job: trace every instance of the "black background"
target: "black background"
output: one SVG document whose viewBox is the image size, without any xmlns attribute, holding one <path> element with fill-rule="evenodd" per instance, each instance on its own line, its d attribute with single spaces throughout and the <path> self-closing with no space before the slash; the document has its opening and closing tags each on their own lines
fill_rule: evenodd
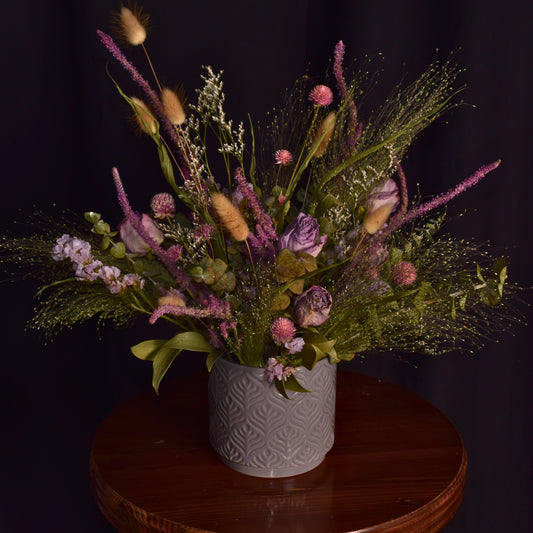
<svg viewBox="0 0 533 533">
<path fill-rule="evenodd" d="M 437 56 L 457 52 L 457 62 L 468 69 L 460 78 L 469 88 L 461 95 L 470 105 L 452 111 L 415 141 L 404 166 L 412 191 L 419 182 L 424 196 L 444 191 L 485 163 L 502 158 L 501 167 L 453 203 L 453 212 L 472 211 L 452 226 L 455 233 L 508 248 L 511 281 L 531 286 L 531 172 L 533 53 L 531 38 L 533 4 L 525 0 L 502 2 L 477 0 L 373 2 L 296 0 L 278 1 L 187 2 L 146 0 L 143 4 L 152 17 L 153 31 L 146 43 L 160 75 L 169 85 L 181 81 L 193 99 L 203 63 L 225 71 L 228 114 L 239 122 L 250 112 L 256 121 L 278 103 L 281 91 L 307 70 L 320 80 L 339 38 L 347 45 L 347 63 L 368 54 L 384 72 L 361 115 L 384 98 L 404 74 L 411 82 Z M 150 195 L 164 189 L 151 141 L 137 136 L 126 118 L 127 111 L 104 71 L 109 60 L 114 74 L 127 87 L 126 78 L 98 42 L 95 29 L 110 30 L 109 13 L 118 6 L 113 0 L 69 2 L 13 2 L 2 6 L 2 167 L 1 229 L 38 207 L 52 214 L 66 207 L 78 212 L 96 210 L 114 224 L 120 219 L 110 175 L 111 166 L 118 165 L 135 208 L 146 211 Z M 32 313 L 33 284 L 0 284 L 2 306 L 1 399 L 3 414 L 1 531 L 105 532 L 111 530 L 93 503 L 88 482 L 88 458 L 92 434 L 114 406 L 150 383 L 151 367 L 130 355 L 128 347 L 154 333 L 142 322 L 132 330 L 103 330 L 99 335 L 92 322 L 64 335 L 48 346 L 23 330 Z M 344 367 L 379 377 L 411 389 L 441 409 L 459 429 L 469 453 L 469 470 L 464 502 L 446 532 L 532 532 L 532 327 L 517 327 L 514 336 L 507 335 L 473 354 L 454 353 L 438 358 L 412 356 L 407 364 L 385 355 L 373 355 Z M 200 369 L 204 362 L 187 355 L 172 371 L 176 373 Z M 126 50 L 127 55 L 147 74 L 140 50 Z"/>
</svg>

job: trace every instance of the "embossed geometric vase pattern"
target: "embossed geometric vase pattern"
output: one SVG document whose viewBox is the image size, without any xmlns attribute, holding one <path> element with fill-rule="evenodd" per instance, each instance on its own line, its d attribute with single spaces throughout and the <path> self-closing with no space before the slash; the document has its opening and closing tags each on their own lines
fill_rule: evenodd
<svg viewBox="0 0 533 533">
<path fill-rule="evenodd" d="M 235 364 L 220 358 L 209 374 L 209 436 L 211 445 L 225 464 L 242 473 L 258 477 L 281 477 L 297 475 L 308 471 L 319 465 L 333 445 L 334 438 L 336 379 L 337 366 L 326 359 L 319 361 L 311 371 L 303 367 L 298 367 L 295 375 L 298 380 L 310 393 L 289 393 L 292 399 L 288 400 L 279 394 L 275 386 L 266 379 L 264 369 Z"/>
</svg>

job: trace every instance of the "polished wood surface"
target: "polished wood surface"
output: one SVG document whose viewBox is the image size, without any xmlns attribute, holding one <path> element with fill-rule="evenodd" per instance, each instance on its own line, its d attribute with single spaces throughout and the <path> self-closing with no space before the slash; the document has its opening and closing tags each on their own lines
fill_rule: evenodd
<svg viewBox="0 0 533 533">
<path fill-rule="evenodd" d="M 179 380 L 160 397 L 150 391 L 121 406 L 102 423 L 95 436 L 90 459 L 91 484 L 96 501 L 109 522 L 120 532 L 181 532 L 256 533 L 264 531 L 299 533 L 382 532 L 428 533 L 441 530 L 453 516 L 462 499 L 466 474 L 466 454 L 460 436 L 446 417 L 429 403 L 400 387 L 355 373 L 340 371 L 338 376 L 336 438 L 333 448 L 319 467 L 304 475 L 279 479 L 254 478 L 233 471 L 221 463 L 208 446 L 207 376 L 202 374 Z"/>
</svg>

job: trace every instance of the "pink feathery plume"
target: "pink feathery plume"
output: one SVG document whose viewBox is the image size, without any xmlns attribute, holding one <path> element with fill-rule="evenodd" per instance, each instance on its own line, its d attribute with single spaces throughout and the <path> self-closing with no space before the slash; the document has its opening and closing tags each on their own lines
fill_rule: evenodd
<svg viewBox="0 0 533 533">
<path fill-rule="evenodd" d="M 148 82 L 140 73 L 136 68 L 126 57 L 110 36 L 98 29 L 97 34 L 104 45 L 113 56 L 130 75 L 133 81 L 139 85 L 145 94 L 150 105 L 154 111 L 158 119 L 163 125 L 167 133 L 180 151 L 180 156 L 183 157 L 181 152 L 182 146 L 175 129 L 168 119 L 157 93 L 153 90 Z M 190 179 L 190 172 L 185 166 L 180 169 L 184 179 Z"/>
<path fill-rule="evenodd" d="M 180 306 L 171 304 L 165 304 L 159 306 L 154 310 L 149 319 L 149 323 L 153 324 L 160 318 L 165 315 L 184 316 L 184 315 L 196 318 L 204 318 L 227 319 L 231 317 L 228 314 L 209 307 L 205 308 L 196 308 L 184 306 Z"/>
<path fill-rule="evenodd" d="M 362 125 L 358 123 L 358 117 L 357 108 L 349 91 L 344 78 L 342 64 L 344 57 L 345 47 L 343 42 L 339 41 L 336 45 L 334 51 L 334 58 L 333 73 L 337 83 L 337 87 L 340 95 L 343 99 L 348 99 L 349 103 L 350 122 L 349 131 L 350 131 L 349 140 L 351 150 L 354 151 L 356 143 L 360 136 L 362 131 Z"/>
<path fill-rule="evenodd" d="M 254 190 L 249 185 L 244 176 L 242 168 L 237 168 L 234 175 L 236 181 L 238 186 L 238 190 L 247 201 L 253 216 L 256 223 L 261 225 L 265 236 L 270 240 L 273 241 L 277 240 L 277 235 L 271 218 L 265 211 L 261 205 Z"/>
<path fill-rule="evenodd" d="M 469 188 L 475 185 L 486 175 L 500 165 L 501 160 L 496 161 L 481 167 L 473 174 L 464 180 L 455 187 L 442 194 L 435 197 L 431 200 L 411 210 L 402 218 L 397 221 L 394 227 L 390 223 L 387 229 L 387 234 L 389 234 L 400 226 L 413 220 L 423 215 L 436 208 L 445 204 Z"/>
<path fill-rule="evenodd" d="M 119 204 L 126 218 L 131 225 L 156 256 L 165 266 L 175 279 L 184 286 L 189 285 L 189 280 L 187 274 L 176 267 L 175 262 L 167 252 L 151 237 L 142 224 L 140 219 L 131 208 L 117 169 L 114 166 L 112 173 L 117 193 Z"/>
</svg>

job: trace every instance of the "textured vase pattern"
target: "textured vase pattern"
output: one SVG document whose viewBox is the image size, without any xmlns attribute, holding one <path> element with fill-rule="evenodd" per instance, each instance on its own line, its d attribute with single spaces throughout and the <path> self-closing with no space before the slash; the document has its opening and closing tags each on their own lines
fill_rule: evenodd
<svg viewBox="0 0 533 533">
<path fill-rule="evenodd" d="M 328 360 L 322 360 L 310 371 L 303 367 L 298 367 L 295 375 L 298 380 L 310 393 L 289 393 L 291 400 L 282 397 L 273 384 L 268 382 L 263 369 L 238 365 L 220 358 L 209 375 L 210 443 L 225 464 L 240 472 L 260 477 L 282 477 L 304 473 L 319 465 L 333 445 L 334 435 L 336 381 L 336 365 L 330 364 Z"/>
</svg>

